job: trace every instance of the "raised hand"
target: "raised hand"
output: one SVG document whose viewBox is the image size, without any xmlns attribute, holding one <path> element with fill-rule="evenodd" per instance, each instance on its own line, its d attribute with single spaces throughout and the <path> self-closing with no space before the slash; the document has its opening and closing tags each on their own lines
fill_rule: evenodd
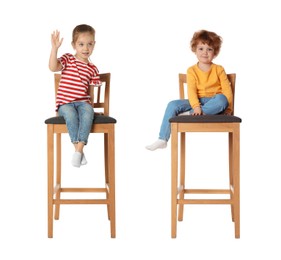
<svg viewBox="0 0 281 260">
<path fill-rule="evenodd" d="M 60 32 L 58 30 L 54 31 L 51 35 L 51 40 L 52 48 L 58 49 L 61 45 L 63 41 L 63 38 L 60 39 Z"/>
<path fill-rule="evenodd" d="M 54 72 L 59 71 L 62 69 L 62 66 L 60 62 L 57 57 L 57 54 L 58 50 L 62 43 L 63 39 L 62 37 L 60 40 L 60 32 L 57 30 L 51 34 L 51 42 L 52 46 L 49 61 L 49 69 Z"/>
</svg>

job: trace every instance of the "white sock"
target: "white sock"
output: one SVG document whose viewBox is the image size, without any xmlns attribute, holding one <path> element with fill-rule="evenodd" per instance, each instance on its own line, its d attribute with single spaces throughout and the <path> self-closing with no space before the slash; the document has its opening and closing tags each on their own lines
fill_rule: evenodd
<svg viewBox="0 0 281 260">
<path fill-rule="evenodd" d="M 146 146 L 146 149 L 153 151 L 157 149 L 162 149 L 167 147 L 167 141 L 160 139 L 157 140 L 157 141 L 150 145 Z"/>
<path fill-rule="evenodd" d="M 178 116 L 191 115 L 190 109 L 189 111 L 188 111 L 178 114 Z"/>
<path fill-rule="evenodd" d="M 83 154 L 79 152 L 75 152 L 72 157 L 72 161 L 71 161 L 73 166 L 76 167 L 80 167 L 81 165 L 82 155 Z"/>
<path fill-rule="evenodd" d="M 86 165 L 87 163 L 87 161 L 85 157 L 85 154 L 83 153 L 81 161 L 81 165 Z"/>
</svg>

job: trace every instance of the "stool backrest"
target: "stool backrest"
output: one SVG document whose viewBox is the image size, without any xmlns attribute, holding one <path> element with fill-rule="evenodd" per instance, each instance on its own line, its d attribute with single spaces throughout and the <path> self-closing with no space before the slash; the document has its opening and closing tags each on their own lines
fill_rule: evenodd
<svg viewBox="0 0 281 260">
<path fill-rule="evenodd" d="M 180 72 L 179 77 L 179 87 L 180 99 L 187 99 L 187 83 L 186 74 L 181 74 Z M 233 95 L 233 110 L 232 114 L 234 114 L 234 104 L 235 90 L 236 78 L 236 74 L 234 73 L 230 73 L 232 74 L 227 74 L 227 76 L 231 86 Z"/>
<path fill-rule="evenodd" d="M 109 108 L 110 88 L 110 78 L 111 74 L 109 73 L 102 73 L 104 74 L 99 74 L 101 82 L 102 82 L 102 86 L 98 87 L 90 86 L 89 91 L 89 92 L 91 99 L 91 103 L 93 104 L 93 108 L 95 108 L 95 113 L 99 113 L 104 115 L 109 116 Z M 61 74 L 56 73 L 55 75 L 54 73 L 55 87 L 55 96 L 56 94 L 58 89 L 61 76 Z"/>
</svg>

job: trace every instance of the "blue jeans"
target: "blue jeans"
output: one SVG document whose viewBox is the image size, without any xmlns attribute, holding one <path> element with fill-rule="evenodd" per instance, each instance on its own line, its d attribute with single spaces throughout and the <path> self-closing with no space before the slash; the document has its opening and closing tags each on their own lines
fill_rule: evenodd
<svg viewBox="0 0 281 260">
<path fill-rule="evenodd" d="M 165 140 L 168 141 L 170 137 L 171 131 L 171 129 L 169 119 L 179 114 L 184 112 L 189 111 L 193 114 L 193 110 L 188 100 L 186 99 L 182 99 L 180 100 L 174 100 L 169 102 L 165 111 L 165 113 L 162 122 L 159 134 L 159 139 Z M 213 115 L 218 114 L 224 111 L 228 106 L 228 102 L 226 97 L 222 94 L 217 94 L 214 96 L 209 98 L 205 97 L 203 98 L 199 98 L 199 99 L 201 106 L 202 112 L 207 115 Z"/>
<path fill-rule="evenodd" d="M 58 112 L 59 115 L 64 117 L 70 137 L 72 143 L 75 143 L 82 142 L 86 145 L 88 141 L 89 134 L 91 130 L 93 122 L 94 116 L 94 111 L 92 107 L 89 103 L 85 102 L 75 102 L 71 103 L 65 104 L 59 107 Z"/>
</svg>

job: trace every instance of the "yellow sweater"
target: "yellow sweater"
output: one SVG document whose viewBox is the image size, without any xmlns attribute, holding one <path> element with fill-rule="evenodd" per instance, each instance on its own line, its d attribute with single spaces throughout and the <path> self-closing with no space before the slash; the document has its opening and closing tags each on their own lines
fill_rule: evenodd
<svg viewBox="0 0 281 260">
<path fill-rule="evenodd" d="M 221 65 L 212 64 L 210 70 L 206 72 L 202 71 L 197 64 L 188 68 L 187 72 L 188 98 L 190 103 L 193 108 L 200 106 L 199 98 L 206 97 L 211 97 L 217 94 L 224 94 L 228 101 L 229 105 L 226 111 L 232 114 L 233 108 L 233 95 L 229 80 L 228 79 L 224 69 Z"/>
</svg>

